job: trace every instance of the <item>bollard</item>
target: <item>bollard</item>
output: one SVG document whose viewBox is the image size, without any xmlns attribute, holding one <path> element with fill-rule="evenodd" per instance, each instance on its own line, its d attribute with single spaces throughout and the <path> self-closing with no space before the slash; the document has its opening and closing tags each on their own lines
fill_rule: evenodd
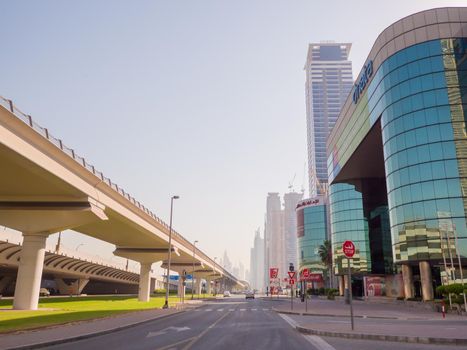
<svg viewBox="0 0 467 350">
<path fill-rule="evenodd" d="M 441 310 L 442 308 L 442 316 L 444 320 L 446 316 L 445 309 L 445 304 L 444 299 L 441 304 L 442 305 Z"/>
</svg>

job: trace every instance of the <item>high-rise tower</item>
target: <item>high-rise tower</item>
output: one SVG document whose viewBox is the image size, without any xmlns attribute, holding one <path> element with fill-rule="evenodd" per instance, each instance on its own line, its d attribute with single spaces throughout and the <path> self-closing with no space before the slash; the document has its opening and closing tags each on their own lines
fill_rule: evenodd
<svg viewBox="0 0 467 350">
<path fill-rule="evenodd" d="M 352 64 L 348 57 L 351 47 L 350 43 L 321 42 L 309 44 L 307 59 L 305 66 L 306 76 L 306 102 L 307 124 L 308 160 L 309 180 L 309 189 L 311 197 L 324 193 L 323 189 L 327 186 L 327 171 L 326 140 L 336 121 L 340 111 L 353 85 Z M 319 187 L 318 181 L 322 184 Z"/>
</svg>

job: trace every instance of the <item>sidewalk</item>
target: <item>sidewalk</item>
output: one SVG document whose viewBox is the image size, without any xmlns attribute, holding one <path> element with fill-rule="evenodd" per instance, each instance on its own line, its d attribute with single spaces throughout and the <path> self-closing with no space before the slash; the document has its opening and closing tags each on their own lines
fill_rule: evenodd
<svg viewBox="0 0 467 350">
<path fill-rule="evenodd" d="M 177 308 L 163 309 L 157 309 L 141 311 L 137 311 L 122 315 L 91 320 L 80 321 L 72 323 L 33 330 L 10 333 L 0 335 L 0 350 L 11 349 L 32 349 L 40 347 L 46 344 L 51 345 L 62 343 L 73 340 L 88 338 L 97 335 L 104 334 L 131 327 L 135 325 L 151 321 L 155 319 L 166 317 L 183 312 L 187 308 L 191 308 L 196 307 L 201 304 L 201 300 L 200 301 L 188 302 L 183 306 L 177 305 Z"/>
<path fill-rule="evenodd" d="M 393 304 L 385 302 L 379 303 L 375 301 L 368 302 L 359 300 L 353 300 L 353 311 L 355 317 L 366 318 L 398 319 L 403 320 L 442 320 L 442 314 L 428 309 L 416 308 L 400 304 Z M 315 316 L 349 316 L 350 312 L 349 305 L 342 300 L 328 300 L 317 298 L 308 299 L 308 306 L 307 310 L 304 302 L 302 303 L 299 298 L 294 298 L 293 311 L 291 311 L 290 297 L 287 303 L 282 299 L 274 306 L 274 310 L 283 313 L 288 313 Z M 467 322 L 467 317 L 451 313 L 447 313 L 445 319 L 452 320 L 463 320 Z"/>
<path fill-rule="evenodd" d="M 290 303 L 278 303 L 273 309 L 280 313 L 298 315 L 292 318 L 288 316 L 287 321 L 302 333 L 324 336 L 391 341 L 415 343 L 436 344 L 467 345 L 467 317 L 454 314 L 447 314 L 445 319 L 441 318 L 443 314 L 428 310 L 406 307 L 396 304 L 357 301 L 353 301 L 355 321 L 355 326 L 352 332 L 350 324 L 350 307 L 342 301 L 335 301 L 315 299 L 308 303 L 308 312 L 305 312 L 305 305 L 298 300 L 294 300 L 294 310 L 290 311 Z"/>
</svg>

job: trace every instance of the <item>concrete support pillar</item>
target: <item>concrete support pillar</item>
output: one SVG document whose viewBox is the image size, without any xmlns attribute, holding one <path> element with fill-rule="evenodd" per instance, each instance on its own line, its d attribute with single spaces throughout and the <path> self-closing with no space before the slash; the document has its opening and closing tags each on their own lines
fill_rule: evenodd
<svg viewBox="0 0 467 350">
<path fill-rule="evenodd" d="M 140 278 L 139 283 L 138 300 L 142 302 L 148 302 L 150 298 L 150 283 L 151 279 L 150 275 L 152 263 L 142 262 L 140 264 Z"/>
<path fill-rule="evenodd" d="M 422 295 L 423 301 L 427 301 L 432 300 L 434 299 L 434 295 L 432 281 L 432 276 L 431 269 L 430 265 L 428 261 L 421 261 L 420 263 L 419 261 L 420 274 L 422 291 Z"/>
<path fill-rule="evenodd" d="M 200 295 L 201 293 L 202 285 L 202 281 L 201 279 L 197 279 L 195 282 L 195 294 L 196 294 Z"/>
<path fill-rule="evenodd" d="M 183 284 L 183 280 L 180 275 L 178 282 L 177 294 L 179 298 L 184 298 L 185 296 L 185 286 Z"/>
<path fill-rule="evenodd" d="M 38 303 L 44 260 L 46 241 L 49 234 L 47 232 L 42 234 L 23 234 L 23 242 L 22 246 L 14 296 L 13 308 L 19 310 L 36 310 L 38 307 Z"/>
<path fill-rule="evenodd" d="M 212 294 L 212 291 L 211 280 L 207 279 L 209 280 L 206 280 L 206 294 L 208 294 L 208 295 Z"/>
<path fill-rule="evenodd" d="M 339 295 L 341 296 L 345 295 L 344 294 L 345 287 L 344 276 L 338 276 L 339 286 Z"/>
<path fill-rule="evenodd" d="M 55 278 L 55 282 L 60 294 L 63 295 L 77 295 L 81 294 L 85 286 L 89 283 L 89 279 L 84 277 L 76 280 L 72 283 L 71 284 L 67 284 L 62 278 Z"/>
<path fill-rule="evenodd" d="M 406 299 L 415 297 L 414 296 L 414 292 L 413 273 L 412 268 L 411 266 L 407 264 L 403 264 L 402 267 L 402 272 L 404 287 L 404 291 L 405 297 Z"/>
<path fill-rule="evenodd" d="M 75 286 L 75 290 L 76 290 L 78 295 L 81 294 L 85 286 L 89 283 L 89 279 L 87 278 L 81 278 L 79 279 L 72 284 Z"/>
<path fill-rule="evenodd" d="M 0 281 L 0 294 L 2 294 L 4 290 L 6 290 L 10 283 L 13 281 L 13 277 L 11 276 L 3 276 L 1 280 Z"/>
</svg>

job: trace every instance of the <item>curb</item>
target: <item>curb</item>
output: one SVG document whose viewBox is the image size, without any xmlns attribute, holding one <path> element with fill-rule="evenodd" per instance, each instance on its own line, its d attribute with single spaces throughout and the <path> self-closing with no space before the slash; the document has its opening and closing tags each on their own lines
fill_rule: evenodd
<svg viewBox="0 0 467 350">
<path fill-rule="evenodd" d="M 286 314 L 302 316 L 307 316 L 328 317 L 350 317 L 349 315 L 345 315 L 325 314 L 321 314 L 305 312 L 291 311 L 283 310 L 279 310 L 275 308 L 272 308 L 272 310 L 278 313 L 282 314 Z M 376 316 L 358 315 L 354 315 L 354 318 L 371 319 L 389 319 L 393 320 L 404 319 L 405 321 L 405 318 L 401 318 L 389 316 Z"/>
<path fill-rule="evenodd" d="M 338 332 L 324 331 L 298 326 L 296 326 L 297 331 L 304 334 L 309 334 L 321 336 L 334 337 L 354 339 L 361 339 L 398 342 L 410 343 L 431 344 L 436 344 L 463 345 L 467 345 L 467 339 L 451 338 L 427 337 L 408 336 L 386 335 L 377 334 L 355 333 Z"/>
<path fill-rule="evenodd" d="M 96 332 L 83 334 L 73 337 L 44 342 L 26 345 L 15 347 L 5 348 L 5 350 L 20 350 L 37 349 L 55 345 L 67 343 L 90 338 L 107 334 L 123 330 L 154 321 L 155 320 L 166 318 L 185 312 L 187 310 L 178 310 L 174 312 L 167 315 L 162 315 L 146 320 L 129 324 L 123 326 L 119 326 L 114 328 Z"/>
</svg>

